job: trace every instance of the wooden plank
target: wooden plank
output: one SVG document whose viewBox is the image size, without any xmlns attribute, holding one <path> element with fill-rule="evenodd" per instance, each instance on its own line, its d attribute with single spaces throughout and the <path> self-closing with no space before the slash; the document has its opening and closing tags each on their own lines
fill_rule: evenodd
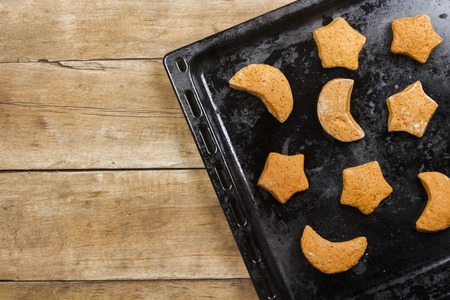
<svg viewBox="0 0 450 300">
<path fill-rule="evenodd" d="M 81 282 L 0 282 L 0 295 L 3 300 L 24 299 L 104 299 L 112 300 L 131 299 L 242 299 L 258 299 L 252 283 L 250 279 L 231 279 L 227 280 L 188 280 L 166 281 L 137 281 Z"/>
<path fill-rule="evenodd" d="M 248 278 L 248 274 L 209 180 L 205 170 L 172 170 L 164 171 L 55 172 L 0 173 L 0 266 L 0 280 L 65 280 L 200 279 L 223 278 Z"/>
<path fill-rule="evenodd" d="M 145 61 L 93 61 L 85 62 L 0 64 L 0 169 L 67 169 L 90 168 L 163 168 L 179 167 L 183 168 L 204 167 L 160 60 L 147 60 Z"/>
<path fill-rule="evenodd" d="M 32 1 L 2 0 L 0 4 L 0 15 L 2 22 L 2 33 L 0 37 L 0 62 L 33 61 L 47 59 L 52 61 L 67 60 L 78 60 L 112 58 L 147 58 L 162 57 L 165 53 L 247 20 L 291 2 L 293 0 L 280 0 L 240 1 L 218 0 L 214 1 L 202 0 L 193 1 L 177 0 L 168 1 L 164 0 L 143 1 L 131 0 L 88 1 L 70 0 L 59 1 L 47 0 Z"/>
</svg>

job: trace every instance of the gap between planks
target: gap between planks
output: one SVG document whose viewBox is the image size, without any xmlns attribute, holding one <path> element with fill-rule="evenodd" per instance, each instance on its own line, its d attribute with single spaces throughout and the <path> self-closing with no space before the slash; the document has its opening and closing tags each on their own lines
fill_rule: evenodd
<svg viewBox="0 0 450 300">
<path fill-rule="evenodd" d="M 0 170 L 0 174 L 11 173 L 75 173 L 104 172 L 124 172 L 129 171 L 131 172 L 140 171 L 191 171 L 206 170 L 205 168 L 199 167 L 192 167 L 180 168 L 177 167 L 173 168 L 120 168 L 116 169 L 112 168 L 103 168 L 69 169 L 22 169 Z"/>
<path fill-rule="evenodd" d="M 49 60 L 44 58 L 35 60 L 22 59 L 17 61 L 0 61 L 0 64 L 13 64 L 34 63 L 44 63 L 67 62 L 84 62 L 107 61 L 162 61 L 164 57 L 149 57 L 131 58 L 133 57 L 127 58 L 128 57 L 120 58 L 104 58 L 98 57 L 100 58 L 82 59 L 73 59 L 53 60 Z"/>
<path fill-rule="evenodd" d="M 0 294 L 3 299 L 27 299 L 31 298 L 38 299 L 63 299 L 159 299 L 207 299 L 211 298 L 218 299 L 258 299 L 253 285 L 250 279 L 246 278 L 241 279 L 223 279 L 217 280 L 213 279 L 197 280 L 161 280 L 105 281 L 37 281 L 15 282 L 0 282 Z"/>
</svg>

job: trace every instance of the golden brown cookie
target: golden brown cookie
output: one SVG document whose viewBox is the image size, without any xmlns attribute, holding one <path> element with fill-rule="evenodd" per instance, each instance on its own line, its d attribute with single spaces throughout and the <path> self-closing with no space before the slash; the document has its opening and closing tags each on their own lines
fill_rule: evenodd
<svg viewBox="0 0 450 300">
<path fill-rule="evenodd" d="M 443 230 L 450 227 L 450 179 L 444 174 L 437 172 L 425 172 L 418 175 L 427 192 L 428 200 L 425 208 L 416 223 L 416 230 L 422 232 L 433 232 Z"/>
<path fill-rule="evenodd" d="M 376 160 L 362 165 L 345 169 L 343 171 L 343 190 L 340 200 L 341 204 L 352 206 L 357 208 L 366 215 L 372 213 L 379 204 L 388 196 L 393 192 L 392 188 L 386 181 L 383 176 L 379 163 Z"/>
<path fill-rule="evenodd" d="M 350 142 L 362 139 L 365 135 L 363 131 L 353 118 L 350 112 L 350 100 L 353 87 L 354 81 L 350 79 L 337 78 L 330 81 L 323 87 L 318 99 L 317 112 L 320 123 L 325 131 L 332 136 L 337 139 L 344 142 Z"/>
<path fill-rule="evenodd" d="M 276 68 L 265 64 L 251 64 L 238 71 L 229 81 L 230 86 L 234 89 L 248 92 L 260 98 L 263 102 L 269 111 L 279 122 L 283 123 L 289 116 L 293 108 L 293 98 L 291 89 L 288 80 L 282 72 Z"/>
<path fill-rule="evenodd" d="M 266 190 L 274 196 L 276 200 L 283 204 L 286 203 L 293 194 L 308 189 L 309 185 L 307 178 L 304 171 L 304 155 L 301 154 L 289 156 L 271 152 L 267 159 L 262 173 L 257 184 L 262 188 Z"/>
<path fill-rule="evenodd" d="M 392 23 L 393 39 L 391 47 L 393 53 L 406 55 L 422 63 L 425 63 L 431 53 L 443 40 L 435 31 L 432 26 L 430 18 L 426 14 L 421 14 L 414 17 L 393 19 Z"/>
<path fill-rule="evenodd" d="M 364 237 L 358 237 L 349 241 L 339 242 L 331 242 L 325 239 L 315 232 L 310 226 L 306 226 L 303 232 L 300 243 L 302 251 L 307 260 L 316 268 L 323 273 L 330 274 L 338 273 L 346 271 L 356 265 L 363 255 L 367 247 L 367 239 Z"/>
<path fill-rule="evenodd" d="M 314 39 L 318 47 L 319 56 L 322 62 L 322 66 L 326 68 L 343 67 L 352 70 L 357 70 L 359 54 L 366 41 L 365 37 L 350 26 L 344 18 L 337 18 L 328 25 L 315 30 L 313 34 Z"/>
<path fill-rule="evenodd" d="M 425 93 L 419 80 L 417 82 L 409 86 L 403 91 L 388 98 L 386 101 L 389 113 L 388 124 L 388 132 L 399 131 L 405 131 L 417 137 L 422 137 L 428 125 L 429 121 L 439 105 L 435 101 L 425 94 Z"/>
</svg>

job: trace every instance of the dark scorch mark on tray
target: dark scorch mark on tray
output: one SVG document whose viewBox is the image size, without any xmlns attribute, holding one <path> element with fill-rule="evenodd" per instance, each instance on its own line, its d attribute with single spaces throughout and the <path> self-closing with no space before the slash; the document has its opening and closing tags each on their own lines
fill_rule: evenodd
<svg viewBox="0 0 450 300">
<path fill-rule="evenodd" d="M 333 21 L 333 17 L 331 16 L 322 16 L 322 25 L 325 26 L 329 24 Z"/>
<path fill-rule="evenodd" d="M 378 0 L 380 1 L 375 1 L 367 2 L 361 6 L 361 8 L 365 13 L 365 15 L 367 15 L 371 13 L 376 9 L 378 9 L 385 5 L 385 0 L 384 1 Z"/>
</svg>

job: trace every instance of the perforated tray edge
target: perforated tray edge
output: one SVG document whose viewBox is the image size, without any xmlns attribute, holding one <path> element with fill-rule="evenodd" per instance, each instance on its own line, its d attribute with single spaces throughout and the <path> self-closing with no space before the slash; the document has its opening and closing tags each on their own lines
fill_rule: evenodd
<svg viewBox="0 0 450 300">
<path fill-rule="evenodd" d="M 200 54 L 210 48 L 230 42 L 237 37 L 244 35 L 249 35 L 271 25 L 280 17 L 290 13 L 290 6 L 294 5 L 298 7 L 299 3 L 292 3 L 241 24 L 169 53 L 163 58 L 163 63 L 197 146 L 216 193 L 249 273 L 259 297 L 267 299 L 276 299 L 290 298 L 282 291 L 286 291 L 282 286 L 274 284 L 273 276 L 268 269 L 255 241 L 250 224 L 234 187 L 234 181 L 230 174 L 228 165 L 211 129 L 211 122 L 203 111 L 196 88 L 191 76 L 190 63 Z M 316 0 L 304 0 L 301 4 L 301 10 L 307 10 L 323 3 L 332 1 Z"/>
</svg>

